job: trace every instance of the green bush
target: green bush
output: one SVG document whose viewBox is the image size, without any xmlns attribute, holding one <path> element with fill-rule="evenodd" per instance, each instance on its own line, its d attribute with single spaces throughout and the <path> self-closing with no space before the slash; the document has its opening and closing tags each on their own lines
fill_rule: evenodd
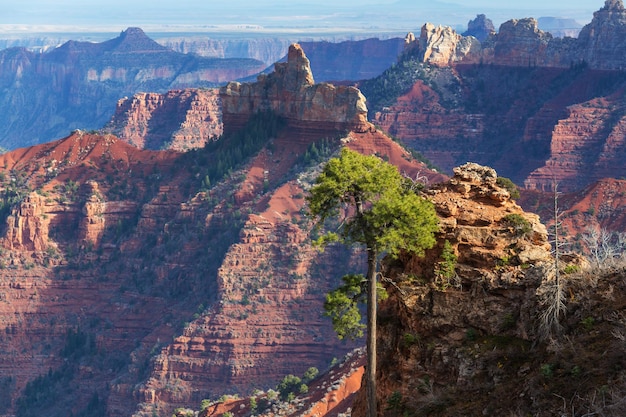
<svg viewBox="0 0 626 417">
<path fill-rule="evenodd" d="M 508 178 L 504 177 L 498 177 L 496 181 L 497 185 L 505 189 L 509 192 L 511 199 L 512 199 L 516 200 L 520 198 L 520 194 L 518 189 L 517 187 L 513 182 L 513 181 Z"/>
<path fill-rule="evenodd" d="M 435 266 L 435 284 L 440 290 L 444 290 L 453 285 L 453 281 L 456 276 L 456 273 L 455 269 L 457 264 L 457 257 L 452 246 L 448 240 L 446 240 L 440 256 L 440 261 Z"/>
<path fill-rule="evenodd" d="M 410 347 L 414 345 L 419 344 L 420 339 L 419 335 L 408 332 L 404 334 L 402 342 L 403 342 L 403 346 Z"/>
<path fill-rule="evenodd" d="M 304 373 L 303 378 L 303 382 L 307 383 L 313 380 L 319 374 L 319 370 L 315 367 L 311 367 Z"/>
<path fill-rule="evenodd" d="M 300 378 L 291 374 L 284 377 L 277 387 L 277 389 L 280 394 L 280 398 L 283 400 L 289 400 L 289 396 L 295 392 L 300 386 L 302 382 Z"/>
<path fill-rule="evenodd" d="M 532 231 L 532 227 L 530 223 L 520 214 L 515 213 L 504 216 L 502 220 L 505 225 L 512 229 L 515 235 L 520 236 L 525 236 L 529 235 Z"/>
<path fill-rule="evenodd" d="M 571 264 L 567 264 L 569 265 L 566 265 L 563 271 L 566 275 L 572 274 L 576 273 L 580 271 L 580 267 L 577 265 Z"/>
</svg>

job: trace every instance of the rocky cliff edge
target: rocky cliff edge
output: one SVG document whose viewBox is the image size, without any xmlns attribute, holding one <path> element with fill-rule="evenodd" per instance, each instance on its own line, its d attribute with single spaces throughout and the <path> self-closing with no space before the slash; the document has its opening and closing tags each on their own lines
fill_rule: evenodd
<svg viewBox="0 0 626 417">
<path fill-rule="evenodd" d="M 498 185 L 495 170 L 471 162 L 455 169 L 453 178 L 430 189 L 428 198 L 434 203 L 441 225 L 437 245 L 420 258 L 409 255 L 389 265 L 384 273 L 396 283 L 388 288 L 390 299 L 381 305 L 379 313 L 379 361 L 378 378 L 379 406 L 382 410 L 389 404 L 400 412 L 409 410 L 409 415 L 436 415 L 429 408 L 437 390 L 447 385 L 478 386 L 478 379 L 488 377 L 482 368 L 486 359 L 477 356 L 474 350 L 487 349 L 478 340 L 481 335 L 502 335 L 525 345 L 534 334 L 532 308 L 537 290 L 547 275 L 551 262 L 550 246 L 546 229 L 535 214 L 526 213 L 511 199 L 508 191 Z M 364 395 L 357 399 L 353 416 L 364 416 Z M 446 249 L 455 258 L 446 267 L 445 256 Z"/>
</svg>

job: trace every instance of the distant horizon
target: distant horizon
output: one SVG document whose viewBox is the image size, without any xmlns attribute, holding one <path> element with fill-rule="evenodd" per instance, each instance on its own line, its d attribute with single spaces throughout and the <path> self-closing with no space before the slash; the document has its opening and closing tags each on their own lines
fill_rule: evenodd
<svg viewBox="0 0 626 417">
<path fill-rule="evenodd" d="M 87 3 L 76 0 L 61 0 L 54 2 L 43 0 L 23 0 L 18 3 L 13 0 L 0 0 L 3 11 L 0 17 L 0 36 L 14 35 L 18 36 L 30 33 L 105 33 L 119 32 L 129 27 L 140 27 L 147 32 L 164 32 L 267 33 L 347 33 L 404 32 L 417 29 L 427 22 L 459 28 L 465 25 L 478 14 L 486 14 L 498 28 L 502 22 L 515 18 L 532 17 L 548 17 L 571 18 L 583 25 L 592 20 L 593 12 L 603 7 L 605 1 L 571 0 L 565 4 L 560 0 L 530 0 L 514 5 L 503 6 L 494 0 L 457 0 L 420 2 L 415 0 L 319 0 L 295 4 L 287 0 L 232 0 L 218 5 L 192 0 L 165 1 L 154 4 L 146 0 L 95 0 Z"/>
</svg>

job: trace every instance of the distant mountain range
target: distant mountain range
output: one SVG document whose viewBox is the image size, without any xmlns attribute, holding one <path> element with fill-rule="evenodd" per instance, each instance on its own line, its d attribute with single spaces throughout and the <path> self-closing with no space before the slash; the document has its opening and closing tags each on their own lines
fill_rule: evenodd
<svg viewBox="0 0 626 417">
<path fill-rule="evenodd" d="M 140 91 L 165 91 L 169 89 L 192 86 L 197 87 L 209 87 L 257 73 L 265 68 L 265 64 L 257 60 L 240 58 L 224 59 L 203 57 L 175 52 L 153 41 L 139 28 L 130 28 L 111 40 L 99 43 L 70 41 L 46 53 L 34 53 L 22 48 L 10 48 L 0 52 L 0 146 L 12 148 L 44 142 L 66 135 L 68 131 L 79 128 L 89 130 L 101 128 L 110 118 L 114 111 L 117 100 Z"/>
</svg>

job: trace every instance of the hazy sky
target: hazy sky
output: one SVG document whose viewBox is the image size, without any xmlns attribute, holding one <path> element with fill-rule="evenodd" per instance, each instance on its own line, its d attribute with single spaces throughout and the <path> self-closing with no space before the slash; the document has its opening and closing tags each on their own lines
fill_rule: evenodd
<svg viewBox="0 0 626 417">
<path fill-rule="evenodd" d="M 547 16 L 570 17 L 584 24 L 591 20 L 593 13 L 604 5 L 604 0 L 529 0 L 510 2 L 499 0 L 330 0 L 299 1 L 279 0 L 60 0 L 0 0 L 0 31 L 15 30 L 37 27 L 76 27 L 80 30 L 109 27 L 120 28 L 131 26 L 206 25 L 257 25 L 267 27 L 314 27 L 369 26 L 384 29 L 396 26 L 403 31 L 410 22 L 419 27 L 426 21 L 451 25 L 466 23 L 468 19 L 479 13 L 486 13 L 497 25 L 510 18 Z"/>
</svg>

